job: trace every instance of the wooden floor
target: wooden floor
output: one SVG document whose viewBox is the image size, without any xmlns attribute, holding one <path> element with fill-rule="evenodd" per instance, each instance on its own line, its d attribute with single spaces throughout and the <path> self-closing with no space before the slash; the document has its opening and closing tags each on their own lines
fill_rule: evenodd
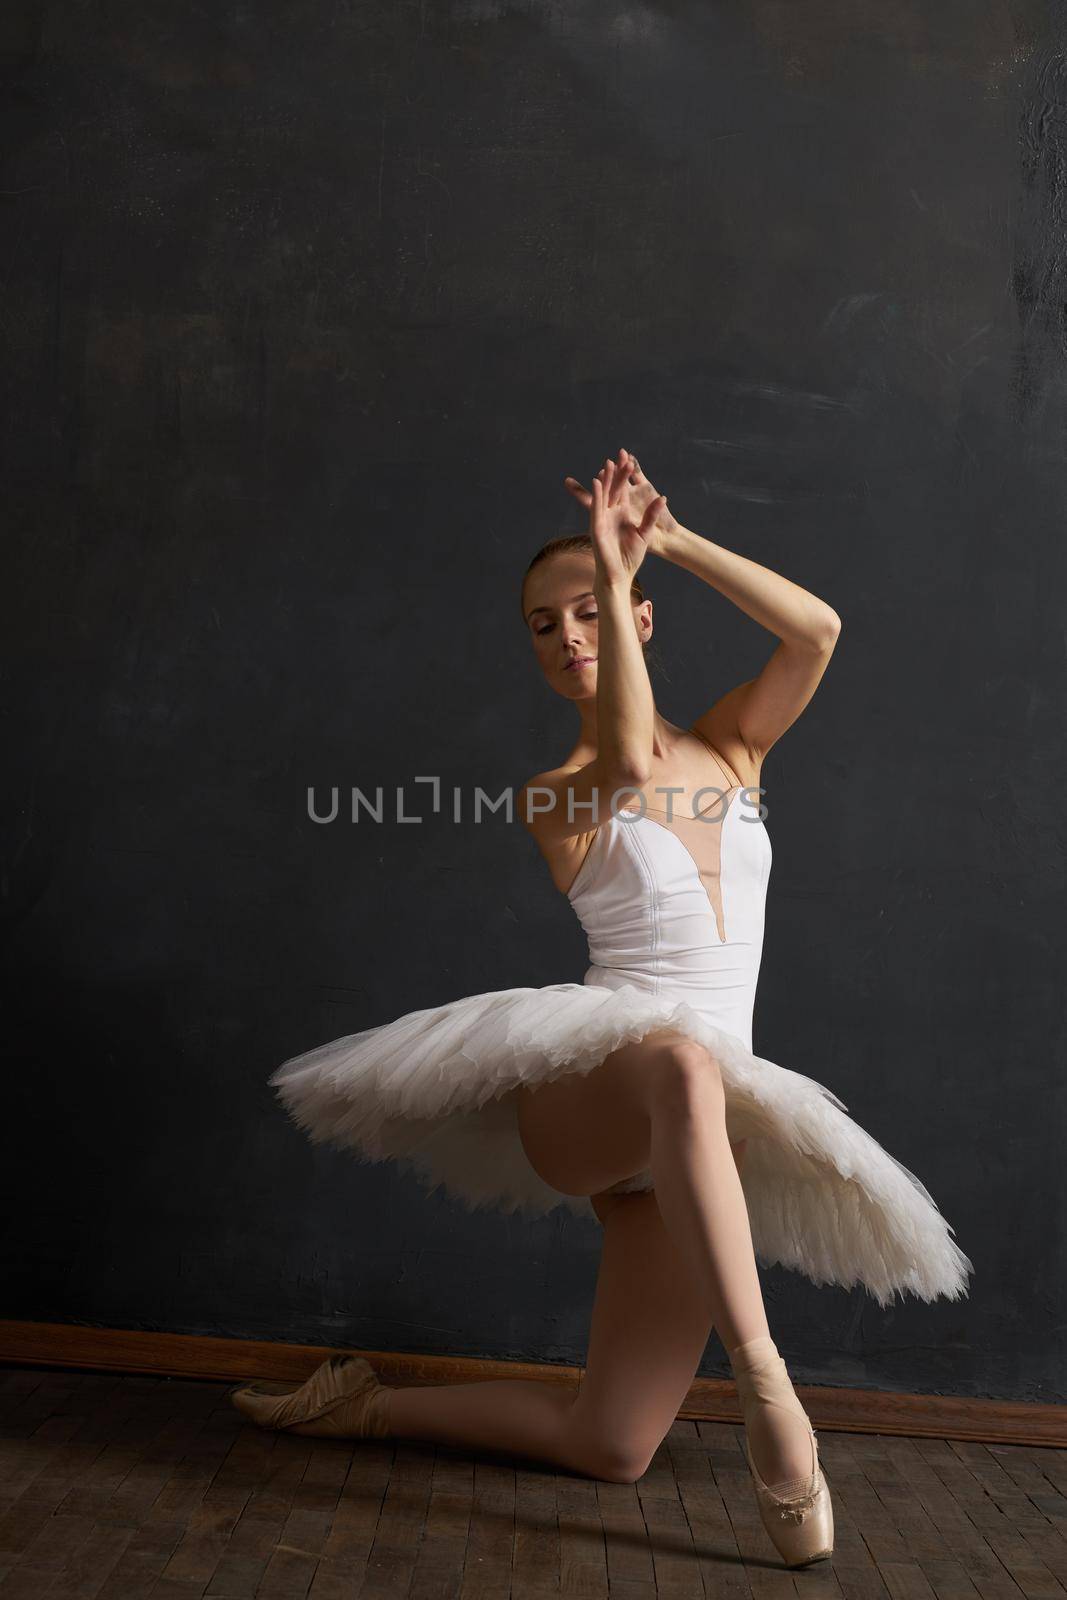
<svg viewBox="0 0 1067 1600">
<path fill-rule="evenodd" d="M 676 1422 L 646 1477 L 634 1486 L 595 1482 L 529 1463 L 512 1463 L 409 1442 L 320 1441 L 262 1432 L 245 1424 L 228 1402 L 229 1383 L 0 1367 L 0 1600 L 163 1600 L 409 1596 L 419 1600 L 509 1600 L 554 1595 L 644 1600 L 654 1596 L 841 1595 L 851 1600 L 1006 1600 L 1067 1595 L 1067 1450 L 818 1431 L 821 1457 L 834 1498 L 837 1546 L 833 1560 L 794 1573 L 782 1568 L 758 1521 L 738 1425 Z"/>
</svg>

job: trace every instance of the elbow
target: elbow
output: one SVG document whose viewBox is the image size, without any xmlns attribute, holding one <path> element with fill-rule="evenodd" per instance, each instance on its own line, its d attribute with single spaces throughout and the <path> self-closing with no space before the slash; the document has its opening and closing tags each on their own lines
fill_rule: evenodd
<svg viewBox="0 0 1067 1600">
<path fill-rule="evenodd" d="M 609 753 L 604 752 L 599 763 L 602 781 L 610 782 L 614 788 L 625 788 L 644 785 L 652 777 L 651 749 L 647 755 L 624 748 Z"/>
<path fill-rule="evenodd" d="M 824 622 L 820 632 L 816 637 L 814 648 L 821 653 L 828 653 L 833 651 L 842 628 L 841 620 L 837 613 L 831 610 Z"/>
<path fill-rule="evenodd" d="M 633 785 L 642 785 L 648 782 L 652 775 L 651 762 L 625 762 L 618 766 L 616 774 L 620 784 Z"/>
</svg>

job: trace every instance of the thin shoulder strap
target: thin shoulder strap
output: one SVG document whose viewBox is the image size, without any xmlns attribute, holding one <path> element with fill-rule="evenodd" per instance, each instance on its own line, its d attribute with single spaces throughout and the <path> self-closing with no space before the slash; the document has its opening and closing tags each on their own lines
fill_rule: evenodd
<svg viewBox="0 0 1067 1600">
<path fill-rule="evenodd" d="M 696 728 L 689 729 L 707 748 L 719 766 L 724 775 L 729 779 L 731 787 L 744 787 L 740 779 L 734 774 L 729 766 L 710 743 Z"/>
</svg>

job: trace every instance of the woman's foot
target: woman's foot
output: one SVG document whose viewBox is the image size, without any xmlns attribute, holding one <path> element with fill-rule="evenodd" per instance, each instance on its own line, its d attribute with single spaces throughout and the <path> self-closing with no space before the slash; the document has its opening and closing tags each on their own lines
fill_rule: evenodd
<svg viewBox="0 0 1067 1600">
<path fill-rule="evenodd" d="M 369 1363 L 361 1357 L 335 1355 L 319 1366 L 307 1381 L 296 1388 L 282 1393 L 252 1385 L 233 1391 L 231 1401 L 242 1414 L 258 1425 L 304 1435 L 358 1438 L 388 1438 L 388 1417 L 389 1389 L 381 1384 Z"/>
<path fill-rule="evenodd" d="M 772 1339 L 764 1337 L 736 1347 L 729 1355 L 744 1414 L 747 1440 L 755 1463 L 764 1482 L 771 1486 L 812 1474 L 811 1424 L 795 1392 L 784 1363 Z M 769 1403 L 745 1404 L 748 1399 Z"/>
<path fill-rule="evenodd" d="M 815 1433 L 789 1379 L 785 1364 L 769 1336 L 747 1342 L 729 1352 L 746 1428 L 746 1451 L 763 1526 L 788 1566 L 797 1566 L 832 1554 L 834 1534 L 832 1506 L 828 1487 L 819 1464 Z"/>
</svg>

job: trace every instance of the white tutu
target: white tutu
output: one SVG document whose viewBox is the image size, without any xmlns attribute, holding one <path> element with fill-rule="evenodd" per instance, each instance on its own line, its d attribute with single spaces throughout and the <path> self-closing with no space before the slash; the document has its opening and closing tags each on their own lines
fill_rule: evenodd
<svg viewBox="0 0 1067 1600">
<path fill-rule="evenodd" d="M 907 1291 L 923 1300 L 964 1295 L 973 1265 L 952 1239 L 954 1232 L 921 1182 L 848 1116 L 843 1102 L 817 1081 L 754 1055 L 737 1036 L 713 1025 L 687 1002 L 636 988 L 564 982 L 543 987 L 506 989 L 457 999 L 324 1044 L 285 1062 L 270 1078 L 291 1117 L 313 1140 L 352 1150 L 364 1161 L 393 1161 L 474 1209 L 490 1206 L 535 1217 L 561 1205 L 580 1215 L 595 1216 L 588 1198 L 561 1194 L 542 1181 L 530 1166 L 519 1138 L 513 1089 L 589 1071 L 620 1045 L 665 1026 L 680 1030 L 709 1049 L 720 1064 L 726 1092 L 726 1120 L 730 1139 L 749 1139 L 741 1171 L 757 1260 L 796 1269 L 817 1284 L 862 1285 L 883 1307 Z M 647 1171 L 616 1187 L 629 1190 L 653 1187 Z"/>
</svg>

